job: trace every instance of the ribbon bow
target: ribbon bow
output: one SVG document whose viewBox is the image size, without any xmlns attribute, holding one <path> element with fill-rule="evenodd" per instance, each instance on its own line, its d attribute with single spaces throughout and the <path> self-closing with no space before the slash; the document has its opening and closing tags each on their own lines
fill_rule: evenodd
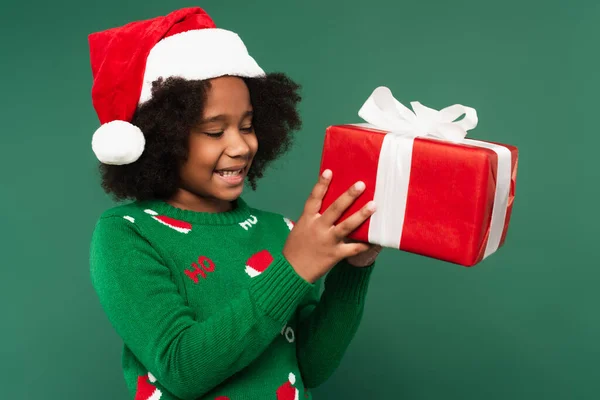
<svg viewBox="0 0 600 400">
<path fill-rule="evenodd" d="M 360 109 L 358 115 L 368 123 L 380 129 L 413 137 L 430 136 L 455 142 L 461 142 L 466 136 L 468 130 L 475 128 L 478 122 L 477 114 L 475 109 L 458 104 L 447 107 L 439 111 L 425 106 L 418 102 L 410 102 L 414 112 L 395 99 L 389 88 L 381 86 L 376 88 Z M 459 121 L 455 120 L 464 114 L 465 118 Z"/>
</svg>

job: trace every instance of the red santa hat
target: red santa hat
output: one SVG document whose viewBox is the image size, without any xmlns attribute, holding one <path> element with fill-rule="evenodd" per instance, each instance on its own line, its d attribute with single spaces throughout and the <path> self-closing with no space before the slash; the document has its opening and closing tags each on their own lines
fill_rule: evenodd
<svg viewBox="0 0 600 400">
<path fill-rule="evenodd" d="M 138 383 L 136 392 L 134 400 L 160 400 L 162 396 L 162 392 L 152 384 L 156 382 L 156 379 L 149 371 L 146 376 L 143 375 L 138 377 Z"/>
<path fill-rule="evenodd" d="M 198 6 L 176 10 L 167 15 L 141 21 L 132 22 L 124 26 L 90 34 L 89 39 L 91 67 L 93 76 L 92 101 L 101 124 L 92 137 L 92 148 L 98 159 L 105 164 L 121 165 L 135 162 L 143 152 L 145 144 L 144 134 L 139 128 L 131 124 L 132 117 L 137 107 L 150 99 L 152 83 L 155 79 L 177 76 L 185 79 L 204 80 L 226 75 L 245 77 L 264 76 L 264 72 L 249 54 L 245 45 L 236 33 L 216 27 L 210 16 Z"/>
<path fill-rule="evenodd" d="M 299 390 L 293 386 L 295 383 L 295 375 L 291 372 L 288 377 L 288 381 L 279 387 L 276 392 L 277 400 L 299 400 Z"/>
<path fill-rule="evenodd" d="M 269 251 L 265 249 L 258 252 L 254 254 L 248 259 L 246 263 L 245 270 L 248 275 L 253 278 L 259 275 L 265 271 L 270 265 L 273 261 L 273 258 Z"/>
</svg>

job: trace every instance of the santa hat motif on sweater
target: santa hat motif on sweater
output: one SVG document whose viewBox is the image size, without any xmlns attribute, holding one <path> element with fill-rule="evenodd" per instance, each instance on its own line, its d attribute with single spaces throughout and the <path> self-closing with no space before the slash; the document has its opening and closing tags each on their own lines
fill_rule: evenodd
<svg viewBox="0 0 600 400">
<path fill-rule="evenodd" d="M 253 278 L 259 275 L 266 270 L 268 266 L 272 263 L 273 259 L 272 255 L 266 249 L 261 251 L 254 254 L 247 260 L 245 270 L 248 275 Z"/>
<path fill-rule="evenodd" d="M 147 376 L 143 375 L 138 377 L 138 382 L 135 400 L 160 400 L 162 396 L 162 392 L 151 383 L 156 383 L 156 379 L 149 371 Z"/>
<path fill-rule="evenodd" d="M 283 217 L 284 221 L 287 225 L 290 231 L 292 230 L 295 225 L 294 221 L 286 217 Z"/>
<path fill-rule="evenodd" d="M 144 212 L 152 216 L 152 218 L 164 225 L 169 227 L 179 232 L 187 234 L 192 230 L 192 226 L 189 222 L 179 220 L 166 216 L 162 215 L 158 215 L 156 211 L 149 209 L 144 210 Z"/>
<path fill-rule="evenodd" d="M 299 400 L 299 390 L 293 386 L 295 383 L 295 375 L 291 372 L 288 377 L 288 381 L 279 387 L 276 392 L 277 400 Z"/>
<path fill-rule="evenodd" d="M 200 7 L 190 7 L 174 11 L 164 16 L 130 23 L 124 26 L 90 34 L 88 38 L 93 79 L 92 100 L 101 125 L 92 136 L 92 148 L 96 156 L 102 163 L 116 165 L 130 164 L 138 160 L 144 151 L 145 141 L 143 131 L 130 123 L 136 108 L 150 99 L 152 82 L 159 78 L 178 77 L 192 80 L 203 80 L 228 75 L 244 77 L 265 76 L 264 71 L 249 54 L 245 45 L 236 33 L 218 28 L 208 14 Z"/>
</svg>

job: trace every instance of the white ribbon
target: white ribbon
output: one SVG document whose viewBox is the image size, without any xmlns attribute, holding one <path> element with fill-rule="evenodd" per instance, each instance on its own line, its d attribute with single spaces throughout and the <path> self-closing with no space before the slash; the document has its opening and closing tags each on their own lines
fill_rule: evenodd
<svg viewBox="0 0 600 400">
<path fill-rule="evenodd" d="M 458 104 L 447 107 L 439 111 L 424 106 L 418 102 L 410 102 L 414 112 L 409 109 L 394 98 L 389 88 L 385 87 L 377 87 L 361 108 L 358 113 L 361 118 L 378 128 L 393 133 L 401 133 L 409 137 L 431 136 L 455 142 L 459 142 L 466 137 L 467 131 L 476 127 L 478 122 L 477 114 L 475 109 Z M 460 121 L 454 121 L 464 114 L 465 118 Z"/>
<path fill-rule="evenodd" d="M 383 246 L 396 248 L 400 246 L 404 221 L 412 159 L 413 142 L 416 137 L 424 137 L 481 147 L 492 149 L 498 156 L 497 180 L 489 235 L 484 255 L 484 259 L 497 250 L 503 232 L 511 180 L 511 153 L 506 147 L 476 140 L 465 139 L 468 130 L 475 128 L 478 122 L 477 114 L 475 109 L 458 104 L 450 106 L 438 111 L 427 107 L 418 102 L 411 102 L 412 111 L 395 99 L 388 87 L 377 87 L 361 108 L 358 115 L 368 123 L 355 125 L 386 131 L 379 158 L 374 199 L 378 207 L 378 211 L 371 218 L 369 226 L 369 241 Z M 464 114 L 466 116 L 461 121 L 455 121 Z"/>
</svg>

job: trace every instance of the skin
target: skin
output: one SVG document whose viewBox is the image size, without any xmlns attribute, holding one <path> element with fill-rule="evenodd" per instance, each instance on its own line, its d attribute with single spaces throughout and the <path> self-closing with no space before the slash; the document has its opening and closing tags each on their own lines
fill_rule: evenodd
<svg viewBox="0 0 600 400">
<path fill-rule="evenodd" d="M 258 143 L 252 124 L 252 106 L 248 89 L 243 79 L 226 76 L 212 79 L 200 123 L 191 130 L 189 140 L 189 155 L 180 172 L 182 185 L 168 202 L 175 207 L 200 212 L 223 212 L 231 209 L 233 201 L 241 195 L 243 190 L 243 181 L 236 185 L 226 182 L 217 175 L 216 170 L 243 167 L 248 170 L 258 149 Z M 347 259 L 350 264 L 359 267 L 371 264 L 382 248 L 378 246 L 349 241 L 347 236 L 374 213 L 375 205 L 371 202 L 338 225 L 333 224 L 364 190 L 364 183 L 358 182 L 333 202 L 321 216 L 319 211 L 332 175 L 328 169 L 319 179 L 305 204 L 303 213 L 288 237 L 282 253 L 300 276 L 310 282 L 314 282 L 325 274 L 342 259 Z"/>
<path fill-rule="evenodd" d="M 237 185 L 232 185 L 219 178 L 215 171 L 244 165 L 247 172 L 258 149 L 258 142 L 252 124 L 252 107 L 248 89 L 243 80 L 235 77 L 220 77 L 210 80 L 211 87 L 208 92 L 203 114 L 200 123 L 191 130 L 189 140 L 189 152 L 188 159 L 181 169 L 180 173 L 182 185 L 168 203 L 180 208 L 201 212 L 223 212 L 231 209 L 231 202 L 241 195 L 243 188 L 243 182 Z"/>
</svg>

